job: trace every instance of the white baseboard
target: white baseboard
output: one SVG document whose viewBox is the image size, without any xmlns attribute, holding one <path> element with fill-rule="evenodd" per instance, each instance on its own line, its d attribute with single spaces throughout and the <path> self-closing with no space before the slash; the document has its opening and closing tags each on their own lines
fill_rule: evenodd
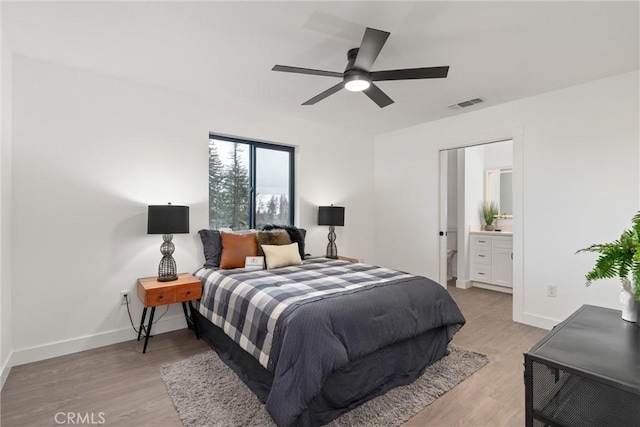
<svg viewBox="0 0 640 427">
<path fill-rule="evenodd" d="M 130 326 L 129 328 L 105 332 L 94 335 L 86 336 L 19 350 L 14 350 L 10 357 L 8 366 L 16 366 L 91 349 L 131 340 L 137 338 L 137 335 Z M 164 318 L 153 325 L 152 333 L 157 334 L 186 328 L 185 319 L 183 315 L 176 315 L 176 316 Z M 3 368 L 3 382 L 5 373 Z"/>
<path fill-rule="evenodd" d="M 9 362 L 12 356 L 11 352 L 7 358 L 7 360 L 2 367 L 2 369 L 0 375 L 0 391 L 4 386 L 5 382 L 8 377 L 11 370 L 11 366 Z"/>
<path fill-rule="evenodd" d="M 553 319 L 541 316 L 528 313 L 523 313 L 522 323 L 543 329 L 550 330 L 561 322 L 560 320 Z"/>
</svg>

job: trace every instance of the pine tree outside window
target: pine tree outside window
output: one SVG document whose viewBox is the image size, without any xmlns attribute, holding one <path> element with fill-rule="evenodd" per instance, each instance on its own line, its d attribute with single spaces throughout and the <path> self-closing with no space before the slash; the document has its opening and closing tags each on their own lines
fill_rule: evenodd
<svg viewBox="0 0 640 427">
<path fill-rule="evenodd" d="M 211 229 L 230 228 L 234 230 L 243 230 L 261 227 L 268 224 L 293 225 L 294 165 L 294 148 L 237 138 L 219 136 L 211 134 L 209 138 L 209 225 Z"/>
</svg>

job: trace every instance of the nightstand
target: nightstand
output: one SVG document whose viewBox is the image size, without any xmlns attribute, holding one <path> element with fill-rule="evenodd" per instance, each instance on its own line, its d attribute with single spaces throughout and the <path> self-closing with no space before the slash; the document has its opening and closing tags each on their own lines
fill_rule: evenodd
<svg viewBox="0 0 640 427">
<path fill-rule="evenodd" d="M 181 302 L 188 328 L 193 329 L 198 340 L 199 336 L 193 316 L 194 310 L 192 305 L 192 301 L 200 298 L 202 293 L 202 282 L 189 273 L 180 273 L 177 280 L 166 282 L 159 282 L 156 277 L 141 278 L 137 280 L 137 294 L 144 307 L 138 333 L 138 342 L 144 329 L 145 335 L 145 340 L 143 350 L 145 354 L 150 335 L 156 307 Z M 148 307 L 151 307 L 150 317 L 147 326 L 144 325 Z M 187 310 L 187 302 L 189 306 L 189 313 Z"/>
<path fill-rule="evenodd" d="M 342 256 L 338 256 L 338 259 L 341 260 L 347 261 L 353 263 L 358 263 L 360 262 L 359 259 L 350 257 Z"/>
</svg>

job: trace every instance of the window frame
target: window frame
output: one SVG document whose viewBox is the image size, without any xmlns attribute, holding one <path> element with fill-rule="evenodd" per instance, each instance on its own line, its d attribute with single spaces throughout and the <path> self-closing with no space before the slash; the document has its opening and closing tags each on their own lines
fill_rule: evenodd
<svg viewBox="0 0 640 427">
<path fill-rule="evenodd" d="M 254 140 L 247 138 L 222 135 L 210 132 L 209 139 L 222 140 L 234 143 L 249 145 L 249 229 L 255 229 L 256 225 L 256 174 L 257 170 L 256 163 L 256 156 L 257 148 L 288 152 L 289 154 L 289 225 L 294 225 L 295 213 L 295 147 L 267 142 Z"/>
</svg>

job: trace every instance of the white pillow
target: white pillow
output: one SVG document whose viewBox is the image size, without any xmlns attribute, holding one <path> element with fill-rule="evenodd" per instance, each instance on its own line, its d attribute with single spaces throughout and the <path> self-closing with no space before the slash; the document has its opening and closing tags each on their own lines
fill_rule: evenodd
<svg viewBox="0 0 640 427">
<path fill-rule="evenodd" d="M 264 252 L 266 261 L 267 269 L 274 269 L 276 268 L 303 264 L 298 249 L 298 242 L 287 245 L 261 245 Z"/>
</svg>

